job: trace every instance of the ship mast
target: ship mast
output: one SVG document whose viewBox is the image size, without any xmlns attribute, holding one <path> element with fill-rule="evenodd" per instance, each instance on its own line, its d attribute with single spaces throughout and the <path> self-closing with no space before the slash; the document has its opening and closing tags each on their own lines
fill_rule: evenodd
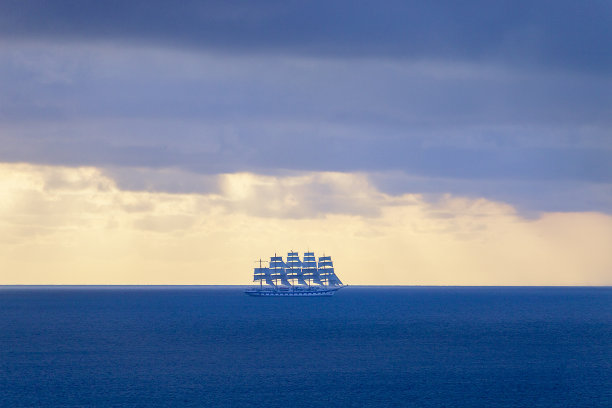
<svg viewBox="0 0 612 408">
<path fill-rule="evenodd" d="M 314 283 L 321 284 L 322 282 L 320 281 L 317 266 L 317 264 L 314 252 L 304 252 L 304 259 L 302 269 L 303 276 L 305 279 L 309 287 Z"/>
<path fill-rule="evenodd" d="M 303 263 L 300 259 L 298 253 L 293 251 L 288 252 L 287 259 L 287 267 L 288 265 L 287 273 L 287 277 L 290 282 L 293 286 L 305 285 L 307 283 L 304 279 L 302 265 L 303 267 Z"/>
<path fill-rule="evenodd" d="M 280 255 L 278 257 L 276 253 L 270 260 L 270 271 L 272 275 L 272 279 L 274 279 L 275 284 L 273 285 L 278 286 L 278 280 L 280 279 L 282 285 L 291 286 L 287 278 L 287 272 L 286 270 L 287 266 Z"/>
<path fill-rule="evenodd" d="M 335 273 L 332 260 L 330 256 L 325 256 L 319 258 L 318 268 L 322 279 L 325 286 L 342 286 L 342 283 Z"/>
<path fill-rule="evenodd" d="M 271 281 L 269 268 L 262 267 L 262 262 L 266 262 L 267 261 L 263 261 L 261 258 L 255 263 L 259 262 L 259 267 L 254 268 L 254 281 L 260 280 L 260 287 L 263 287 L 263 280 L 265 279 L 268 285 Z"/>
<path fill-rule="evenodd" d="M 260 257 L 259 262 L 259 268 L 261 271 L 262 265 L 262 260 Z M 263 279 L 260 279 L 260 288 L 262 288 L 263 284 Z"/>
</svg>

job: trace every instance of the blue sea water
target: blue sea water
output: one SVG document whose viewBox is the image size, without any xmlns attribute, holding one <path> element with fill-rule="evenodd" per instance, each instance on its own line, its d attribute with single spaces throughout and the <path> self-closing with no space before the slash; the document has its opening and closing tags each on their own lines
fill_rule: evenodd
<svg viewBox="0 0 612 408">
<path fill-rule="evenodd" d="M 612 407 L 612 288 L 376 287 L 347 287 L 330 298 L 251 298 L 238 287 L 0 287 L 0 405 L 4 407 L 181 407 Z"/>
</svg>

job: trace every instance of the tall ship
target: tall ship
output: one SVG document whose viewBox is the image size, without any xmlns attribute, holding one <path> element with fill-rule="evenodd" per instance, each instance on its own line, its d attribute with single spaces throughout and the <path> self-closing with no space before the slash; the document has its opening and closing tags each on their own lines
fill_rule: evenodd
<svg viewBox="0 0 612 408">
<path fill-rule="evenodd" d="M 319 257 L 317 262 L 314 252 L 305 252 L 302 260 L 297 252 L 289 251 L 285 262 L 282 257 L 275 255 L 271 257 L 267 267 L 262 266 L 266 261 L 259 260 L 259 266 L 254 268 L 254 281 L 259 284 L 245 290 L 246 294 L 252 296 L 332 296 L 337 291 L 345 286 L 335 273 L 333 263 L 330 256 Z"/>
</svg>

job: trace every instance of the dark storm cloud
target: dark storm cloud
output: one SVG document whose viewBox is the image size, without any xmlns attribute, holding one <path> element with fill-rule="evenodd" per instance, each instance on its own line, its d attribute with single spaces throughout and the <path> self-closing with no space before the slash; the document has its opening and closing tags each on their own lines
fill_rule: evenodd
<svg viewBox="0 0 612 408">
<path fill-rule="evenodd" d="M 241 1 L 160 1 L 32 0 L 5 0 L 0 3 L 0 34 L 5 38 L 58 38 L 76 40 L 93 39 L 122 40 L 217 50 L 225 52 L 278 53 L 298 55 L 369 56 L 471 60 L 490 60 L 529 66 L 553 67 L 611 74 L 612 70 L 612 1 L 517 1 L 497 1 L 479 0 L 466 2 L 450 0 L 440 1 L 305 1 L 301 2 L 278 0 Z"/>
<path fill-rule="evenodd" d="M 388 192 L 450 193 L 489 197 L 521 205 L 528 210 L 612 210 L 612 2 L 529 1 L 416 2 L 278 1 L 229 2 L 91 1 L 4 1 L 0 1 L 0 161 L 71 165 L 90 165 L 110 169 L 121 187 L 183 191 L 208 191 L 214 174 L 243 171 L 270 174 L 299 171 L 337 171 L 376 174 L 375 183 Z M 153 183 L 148 178 L 157 171 L 164 176 Z"/>
</svg>

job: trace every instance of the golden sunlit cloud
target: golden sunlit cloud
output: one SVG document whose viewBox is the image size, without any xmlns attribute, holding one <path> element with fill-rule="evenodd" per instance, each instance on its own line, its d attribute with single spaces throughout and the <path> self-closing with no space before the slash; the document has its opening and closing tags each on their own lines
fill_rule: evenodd
<svg viewBox="0 0 612 408">
<path fill-rule="evenodd" d="M 216 175 L 217 188 L 208 193 L 188 194 L 122 190 L 104 171 L 92 167 L 74 168 L 0 163 L 0 284 L 249 284 L 255 260 L 291 250 L 324 252 L 333 256 L 338 273 L 347 284 L 457 285 L 612 285 L 612 216 L 599 213 L 545 213 L 536 219 L 524 219 L 509 204 L 447 195 L 432 203 L 417 194 L 394 196 L 382 193 L 363 174 L 341 173 L 306 173 L 288 176 L 265 176 L 249 173 Z"/>
</svg>

